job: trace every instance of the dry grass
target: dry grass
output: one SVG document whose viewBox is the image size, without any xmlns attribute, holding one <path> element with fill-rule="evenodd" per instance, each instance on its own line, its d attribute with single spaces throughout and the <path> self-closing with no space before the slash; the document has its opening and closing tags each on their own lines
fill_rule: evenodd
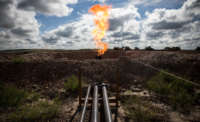
<svg viewBox="0 0 200 122">
<path fill-rule="evenodd" d="M 151 103 L 146 102 L 139 97 L 135 96 L 133 96 L 127 99 L 124 99 L 124 101 L 122 101 L 122 105 L 123 105 L 126 112 L 125 111 L 126 116 L 130 119 L 128 120 L 133 120 L 135 122 L 156 122 L 167 121 L 167 118 L 164 111 L 157 107 L 150 104 Z"/>
<path fill-rule="evenodd" d="M 188 83 L 184 81 L 171 76 L 163 73 L 158 73 L 158 74 L 151 78 L 147 83 L 147 88 L 151 91 L 156 93 L 163 99 L 167 99 L 167 102 L 171 105 L 173 109 L 183 112 L 188 112 L 191 110 L 196 98 L 196 95 L 193 87 L 192 84 Z"/>
</svg>

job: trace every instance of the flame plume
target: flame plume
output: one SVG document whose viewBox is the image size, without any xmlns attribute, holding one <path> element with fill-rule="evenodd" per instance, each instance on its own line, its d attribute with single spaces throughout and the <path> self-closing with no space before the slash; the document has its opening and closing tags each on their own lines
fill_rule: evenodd
<svg viewBox="0 0 200 122">
<path fill-rule="evenodd" d="M 108 44 L 104 42 L 101 41 L 102 39 L 105 35 L 106 30 L 108 30 L 109 26 L 108 18 L 109 16 L 108 10 L 112 7 L 105 5 L 100 5 L 98 4 L 93 6 L 89 9 L 89 12 L 93 14 L 95 17 L 94 22 L 96 26 L 96 27 L 93 31 L 92 33 L 94 36 L 95 43 L 98 49 L 98 56 L 103 55 L 107 49 L 108 48 Z"/>
</svg>

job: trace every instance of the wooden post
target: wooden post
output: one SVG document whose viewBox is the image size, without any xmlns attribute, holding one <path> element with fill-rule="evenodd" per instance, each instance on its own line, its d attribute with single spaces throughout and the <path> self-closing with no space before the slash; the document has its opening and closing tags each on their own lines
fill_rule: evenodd
<svg viewBox="0 0 200 122">
<path fill-rule="evenodd" d="M 118 84 L 116 87 L 116 99 L 115 100 L 116 104 L 115 108 L 116 106 L 115 113 L 114 122 L 117 122 L 118 117 L 117 119 L 118 115 L 118 110 L 119 106 L 120 92 L 120 88 Z"/>
<path fill-rule="evenodd" d="M 78 79 L 79 77 L 78 81 L 79 79 L 79 106 L 81 106 L 82 102 L 82 72 L 80 67 L 78 73 Z"/>
<path fill-rule="evenodd" d="M 121 79 L 120 68 L 120 64 L 118 64 L 118 67 L 116 72 L 117 80 L 116 78 L 117 82 L 116 80 L 117 83 L 115 88 L 116 90 L 116 102 L 115 100 L 116 104 L 116 108 L 115 113 L 114 122 L 117 122 L 118 117 L 117 119 L 118 115 L 119 102 L 120 96 L 120 91 Z"/>
<path fill-rule="evenodd" d="M 119 86 L 117 86 L 116 101 L 116 106 L 118 109 L 119 105 L 119 101 L 120 93 Z"/>
<path fill-rule="evenodd" d="M 117 83 L 116 90 L 116 106 L 118 109 L 119 105 L 119 101 L 120 93 L 120 89 L 119 85 L 121 84 L 121 78 L 120 69 L 120 65 L 118 65 L 117 74 L 117 80 L 120 82 Z"/>
</svg>

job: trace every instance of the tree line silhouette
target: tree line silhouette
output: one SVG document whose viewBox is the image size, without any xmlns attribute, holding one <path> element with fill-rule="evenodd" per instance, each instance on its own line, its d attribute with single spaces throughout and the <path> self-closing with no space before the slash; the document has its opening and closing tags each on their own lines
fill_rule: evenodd
<svg viewBox="0 0 200 122">
<path fill-rule="evenodd" d="M 174 47 L 166 47 L 162 49 L 156 49 L 150 46 L 145 47 L 144 49 L 140 49 L 139 47 L 136 47 L 133 49 L 131 47 L 127 46 L 122 46 L 124 47 L 115 47 L 112 49 L 117 50 L 125 50 L 126 51 L 131 50 L 143 50 L 152 51 L 156 50 L 171 51 L 178 51 L 182 50 L 181 47 L 176 46 Z M 192 50 L 199 51 L 200 51 L 200 47 L 199 46 L 194 49 Z"/>
</svg>

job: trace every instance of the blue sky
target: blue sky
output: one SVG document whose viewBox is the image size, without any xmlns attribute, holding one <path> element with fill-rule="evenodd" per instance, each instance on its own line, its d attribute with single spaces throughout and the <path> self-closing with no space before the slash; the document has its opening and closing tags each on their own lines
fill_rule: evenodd
<svg viewBox="0 0 200 122">
<path fill-rule="evenodd" d="M 178 46 L 184 49 L 193 49 L 200 45 L 200 0 L 0 0 L 0 16 L 2 17 L 0 21 L 0 50 L 9 49 L 23 49 L 37 48 L 48 49 L 72 49 L 95 48 L 93 37 L 91 33 L 95 26 L 93 22 L 94 17 L 88 13 L 88 9 L 93 5 L 98 4 L 104 4 L 111 5 L 112 9 L 109 10 L 110 17 L 109 18 L 110 27 L 102 41 L 109 43 L 109 48 L 112 48 L 116 46 L 125 46 L 144 48 L 147 46 L 151 46 L 157 49 L 161 49 L 167 46 Z"/>
</svg>

